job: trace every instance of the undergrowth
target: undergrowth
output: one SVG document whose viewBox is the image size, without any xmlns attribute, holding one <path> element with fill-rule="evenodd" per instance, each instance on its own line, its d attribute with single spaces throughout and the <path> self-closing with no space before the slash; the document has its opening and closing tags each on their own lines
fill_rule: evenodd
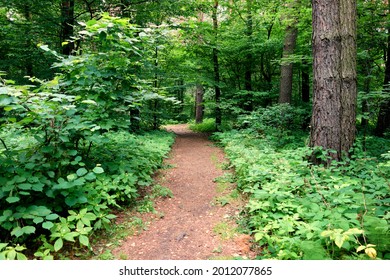
<svg viewBox="0 0 390 280">
<path fill-rule="evenodd" d="M 390 198 L 389 194 L 390 180 L 390 153 L 387 151 L 390 141 L 385 139 L 369 138 L 370 143 L 381 143 L 381 145 L 371 145 L 377 149 L 363 151 L 360 138 L 356 144 L 351 159 L 346 159 L 342 162 L 334 162 L 329 168 L 313 165 L 307 160 L 313 151 L 305 145 L 308 134 L 277 126 L 269 126 L 257 122 L 274 111 L 279 112 L 280 123 L 284 121 L 283 116 L 288 116 L 292 124 L 299 124 L 300 116 L 296 114 L 281 114 L 289 108 L 273 107 L 244 118 L 245 125 L 238 130 L 215 134 L 214 138 L 218 139 L 225 148 L 226 153 L 235 171 L 238 188 L 251 197 L 246 208 L 246 224 L 254 235 L 256 243 L 262 247 L 262 253 L 258 258 L 278 259 L 390 259 L 390 235 L 389 231 L 390 211 Z"/>
<path fill-rule="evenodd" d="M 167 155 L 173 142 L 173 134 L 161 131 L 150 132 L 139 135 L 122 132 L 109 132 L 95 138 L 95 144 L 87 156 L 75 155 L 67 168 L 62 169 L 62 173 L 57 175 L 49 169 L 54 166 L 39 162 L 40 150 L 30 153 L 36 147 L 36 140 L 28 134 L 19 135 L 17 140 L 11 138 L 16 134 L 3 129 L 0 133 L 0 138 L 9 144 L 6 150 L 0 148 L 0 165 L 2 171 L 0 175 L 0 259 L 24 259 L 29 258 L 42 259 L 65 258 L 81 247 L 91 248 L 90 239 L 91 234 L 109 229 L 111 223 L 116 217 L 111 210 L 134 206 L 146 211 L 149 206 L 145 204 L 140 205 L 137 200 L 144 187 L 151 185 L 153 172 L 161 166 L 163 158 Z M 160 187 L 161 195 L 171 195 L 166 190 Z"/>
<path fill-rule="evenodd" d="M 215 120 L 211 118 L 207 118 L 203 120 L 203 122 L 198 124 L 194 123 L 190 123 L 189 127 L 192 131 L 206 133 L 210 132 L 214 132 L 216 129 Z"/>
</svg>

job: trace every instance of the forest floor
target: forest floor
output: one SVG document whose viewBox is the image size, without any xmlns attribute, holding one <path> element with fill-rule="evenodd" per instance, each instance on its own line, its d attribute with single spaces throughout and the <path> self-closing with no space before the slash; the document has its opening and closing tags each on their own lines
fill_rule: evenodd
<svg viewBox="0 0 390 280">
<path fill-rule="evenodd" d="M 173 192 L 173 197 L 160 198 L 154 201 L 154 212 L 141 214 L 141 218 L 147 225 L 146 229 L 126 237 L 112 253 L 116 259 L 141 260 L 196 260 L 219 259 L 232 259 L 236 258 L 253 259 L 256 254 L 251 249 L 250 236 L 239 232 L 236 221 L 245 203 L 241 195 L 234 195 L 234 184 L 217 179 L 229 175 L 229 171 L 221 169 L 226 162 L 223 151 L 208 140 L 207 135 L 190 131 L 186 125 L 173 125 L 165 127 L 169 131 L 173 131 L 177 136 L 168 159 L 163 163 L 171 168 L 160 170 L 156 175 L 156 184 L 169 188 Z M 126 217 L 118 217 L 118 223 L 123 222 Z"/>
</svg>

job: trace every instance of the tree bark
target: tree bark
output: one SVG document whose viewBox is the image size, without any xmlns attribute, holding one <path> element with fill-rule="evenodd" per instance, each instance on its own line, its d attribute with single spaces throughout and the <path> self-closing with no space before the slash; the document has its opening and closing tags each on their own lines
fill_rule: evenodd
<svg viewBox="0 0 390 280">
<path fill-rule="evenodd" d="M 339 160 L 345 155 L 349 155 L 349 151 L 354 142 L 356 126 L 356 100 L 357 96 L 356 81 L 356 0 L 331 0 L 327 1 L 313 0 L 313 54 L 314 58 L 313 65 L 313 84 L 314 94 L 311 129 L 310 146 L 333 150 L 329 155 L 330 159 Z M 324 160 L 318 160 L 313 154 L 313 160 L 318 164 Z M 331 160 L 327 160 L 328 165 Z"/>
<path fill-rule="evenodd" d="M 217 48 L 218 40 L 218 19 L 217 14 L 219 5 L 219 1 L 215 0 L 214 3 L 212 15 L 213 25 L 214 37 L 215 41 L 213 49 L 213 61 L 214 71 L 215 93 L 215 115 L 216 129 L 218 130 L 222 122 L 222 115 L 220 107 L 220 99 L 221 95 L 220 82 L 220 72 L 219 68 L 218 47 Z"/>
<path fill-rule="evenodd" d="M 310 78 L 308 66 L 306 62 L 303 62 L 301 70 L 301 80 L 302 78 L 301 85 L 301 94 L 302 102 L 307 103 L 311 102 L 310 101 Z"/>
<path fill-rule="evenodd" d="M 74 31 L 75 18 L 74 17 L 74 9 L 75 1 L 73 0 L 62 0 L 61 5 L 62 26 L 61 43 L 68 42 L 68 43 L 62 45 L 62 53 L 65 55 L 70 55 L 74 49 L 74 43 L 72 42 L 71 41 Z"/>
<path fill-rule="evenodd" d="M 204 109 L 203 102 L 204 90 L 203 85 L 198 83 L 196 86 L 195 99 L 195 121 L 197 124 L 203 122 L 203 113 Z"/>
<path fill-rule="evenodd" d="M 287 59 L 293 54 L 295 49 L 298 32 L 296 25 L 298 19 L 296 14 L 295 16 L 297 5 L 301 2 L 298 0 L 294 0 L 294 2 L 287 4 L 289 8 L 290 14 L 287 18 L 288 23 L 286 29 L 284 41 L 283 54 L 283 59 Z M 280 86 L 279 99 L 279 103 L 286 103 L 290 104 L 292 99 L 293 77 L 293 63 L 291 62 L 282 61 L 281 70 Z"/>
</svg>

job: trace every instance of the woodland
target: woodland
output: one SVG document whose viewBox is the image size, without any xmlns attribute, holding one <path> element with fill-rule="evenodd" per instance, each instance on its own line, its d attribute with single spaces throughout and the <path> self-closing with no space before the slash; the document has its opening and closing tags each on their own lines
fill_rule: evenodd
<svg viewBox="0 0 390 280">
<path fill-rule="evenodd" d="M 234 175 L 231 179 L 238 191 L 249 198 L 238 222 L 243 230 L 252 236 L 254 245 L 261 249 L 256 259 L 304 260 L 313 259 L 337 260 L 390 259 L 390 2 L 386 0 L 272 0 L 11 0 L 0 0 L 0 259 L 67 259 L 70 251 L 86 252 L 92 248 L 93 236 L 110 229 L 119 211 L 130 208 L 145 211 L 144 189 L 153 184 L 153 175 L 164 163 L 176 136 L 161 128 L 165 125 L 188 123 L 193 131 L 209 134 L 214 143 L 223 148 Z M 170 190 L 162 188 L 159 193 L 166 196 Z"/>
</svg>

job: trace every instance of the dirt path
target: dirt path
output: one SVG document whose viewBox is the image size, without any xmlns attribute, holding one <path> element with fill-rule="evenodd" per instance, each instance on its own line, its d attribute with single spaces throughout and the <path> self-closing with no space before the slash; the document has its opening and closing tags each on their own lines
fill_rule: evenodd
<svg viewBox="0 0 390 280">
<path fill-rule="evenodd" d="M 239 213 L 240 201 L 235 201 L 222 207 L 220 203 L 216 203 L 216 197 L 221 194 L 217 189 L 217 184 L 213 180 L 225 172 L 216 166 L 224 161 L 223 152 L 209 141 L 206 136 L 192 132 L 184 125 L 167 126 L 167 129 L 176 133 L 177 137 L 170 156 L 166 163 L 174 167 L 169 169 L 161 171 L 157 179 L 158 183 L 170 189 L 173 193 L 173 198 L 160 199 L 155 203 L 155 208 L 159 214 L 154 217 L 146 230 L 139 235 L 129 236 L 113 253 L 118 258 L 150 260 L 200 260 L 237 257 L 252 258 L 253 254 L 249 248 L 249 236 L 237 233 L 234 229 L 234 217 Z"/>
</svg>

